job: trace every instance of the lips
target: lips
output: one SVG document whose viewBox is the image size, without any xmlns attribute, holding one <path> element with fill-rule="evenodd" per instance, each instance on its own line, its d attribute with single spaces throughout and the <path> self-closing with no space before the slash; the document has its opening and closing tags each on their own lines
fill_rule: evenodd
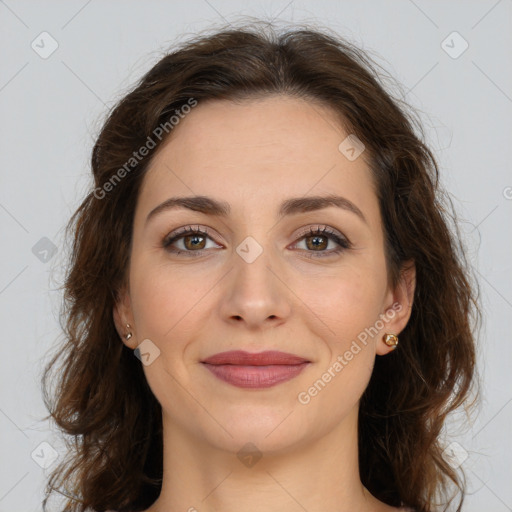
<svg viewBox="0 0 512 512">
<path fill-rule="evenodd" d="M 257 353 L 251 353 L 243 351 L 229 351 L 216 354 L 204 360 L 203 362 L 208 364 L 221 365 L 225 364 L 240 365 L 262 366 L 267 365 L 293 365 L 303 363 L 309 361 L 301 357 L 291 354 L 278 351 L 268 351 Z"/>
<path fill-rule="evenodd" d="M 251 353 L 243 351 L 228 351 L 211 356 L 202 361 L 206 368 L 214 374 L 217 378 L 235 386 L 245 388 L 266 388 L 289 380 L 301 373 L 311 362 L 299 356 L 278 351 L 269 351 L 257 353 Z"/>
</svg>

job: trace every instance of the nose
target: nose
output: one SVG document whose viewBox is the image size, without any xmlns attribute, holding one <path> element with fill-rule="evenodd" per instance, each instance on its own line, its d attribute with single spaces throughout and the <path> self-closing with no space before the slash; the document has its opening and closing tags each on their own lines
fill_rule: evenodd
<svg viewBox="0 0 512 512">
<path fill-rule="evenodd" d="M 290 300 L 293 295 L 285 283 L 286 279 L 281 268 L 272 257 L 271 250 L 264 250 L 261 254 L 252 261 L 241 256 L 237 252 L 233 253 L 233 267 L 226 277 L 222 299 L 221 312 L 224 319 L 234 323 L 243 323 L 249 328 L 254 330 L 278 325 L 286 320 L 290 314 L 291 308 Z"/>
</svg>

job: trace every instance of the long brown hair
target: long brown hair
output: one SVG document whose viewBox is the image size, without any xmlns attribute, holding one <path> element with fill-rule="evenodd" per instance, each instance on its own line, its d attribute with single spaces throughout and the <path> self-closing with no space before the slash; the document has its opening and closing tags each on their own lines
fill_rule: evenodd
<svg viewBox="0 0 512 512">
<path fill-rule="evenodd" d="M 221 99 L 238 100 L 278 93 L 322 103 L 337 113 L 345 129 L 365 144 L 377 192 L 385 234 L 385 249 L 390 283 L 396 285 L 405 262 L 413 259 L 416 265 L 416 287 L 410 320 L 400 336 L 400 349 L 389 356 L 376 358 L 372 377 L 359 403 L 359 460 L 361 481 L 376 498 L 395 507 L 403 503 L 422 512 L 432 512 L 436 501 L 447 505 L 460 494 L 457 510 L 461 510 L 465 486 L 464 474 L 443 458 L 442 430 L 449 413 L 468 403 L 477 380 L 475 364 L 475 332 L 480 323 L 477 288 L 467 264 L 452 202 L 440 187 L 437 162 L 424 141 L 421 125 L 401 99 L 394 98 L 379 80 L 380 68 L 363 51 L 328 30 L 296 26 L 279 32 L 269 23 L 254 23 L 250 26 L 225 28 L 194 37 L 163 57 L 110 112 L 93 147 L 91 163 L 95 184 L 66 226 L 73 243 L 65 283 L 61 322 L 65 339 L 45 369 L 42 381 L 45 404 L 59 429 L 68 435 L 68 457 L 50 474 L 44 508 L 53 490 L 67 496 L 65 511 L 103 510 L 140 511 L 150 506 L 158 497 L 162 482 L 162 410 L 147 384 L 140 362 L 119 338 L 111 313 L 127 274 L 135 206 L 142 180 L 153 155 L 167 138 L 154 136 L 175 112 L 194 101 Z M 147 143 L 149 136 L 157 148 L 133 162 L 132 154 Z M 49 378 L 58 360 L 57 390 L 50 391 Z"/>
</svg>

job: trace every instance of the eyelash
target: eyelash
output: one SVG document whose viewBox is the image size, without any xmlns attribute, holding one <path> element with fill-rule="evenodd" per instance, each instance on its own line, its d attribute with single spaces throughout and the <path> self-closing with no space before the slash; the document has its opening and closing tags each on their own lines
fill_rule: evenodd
<svg viewBox="0 0 512 512">
<path fill-rule="evenodd" d="M 352 244 L 345 238 L 341 237 L 336 233 L 325 226 L 321 228 L 310 228 L 300 235 L 296 243 L 300 242 L 306 238 L 311 237 L 324 237 L 334 241 L 340 246 L 336 249 L 328 251 L 315 251 L 303 250 L 304 252 L 313 254 L 306 256 L 312 258 L 320 258 L 339 254 L 346 250 L 351 248 Z M 188 226 L 165 237 L 162 244 L 163 248 L 172 253 L 179 255 L 185 253 L 193 257 L 200 256 L 206 249 L 196 251 L 182 250 L 171 248 L 171 244 L 187 236 L 194 235 L 203 235 L 212 239 L 208 232 L 202 229 L 198 226 L 195 228 Z"/>
</svg>

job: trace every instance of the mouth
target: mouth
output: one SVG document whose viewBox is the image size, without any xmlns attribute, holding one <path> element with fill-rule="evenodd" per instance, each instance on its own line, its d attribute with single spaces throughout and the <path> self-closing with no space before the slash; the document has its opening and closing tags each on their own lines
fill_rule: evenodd
<svg viewBox="0 0 512 512">
<path fill-rule="evenodd" d="M 297 355 L 276 351 L 269 351 L 257 353 L 251 353 L 243 351 L 230 351 L 216 354 L 200 362 L 215 376 L 221 380 L 235 386 L 243 388 L 268 388 L 287 381 L 299 375 L 312 362 Z"/>
</svg>

